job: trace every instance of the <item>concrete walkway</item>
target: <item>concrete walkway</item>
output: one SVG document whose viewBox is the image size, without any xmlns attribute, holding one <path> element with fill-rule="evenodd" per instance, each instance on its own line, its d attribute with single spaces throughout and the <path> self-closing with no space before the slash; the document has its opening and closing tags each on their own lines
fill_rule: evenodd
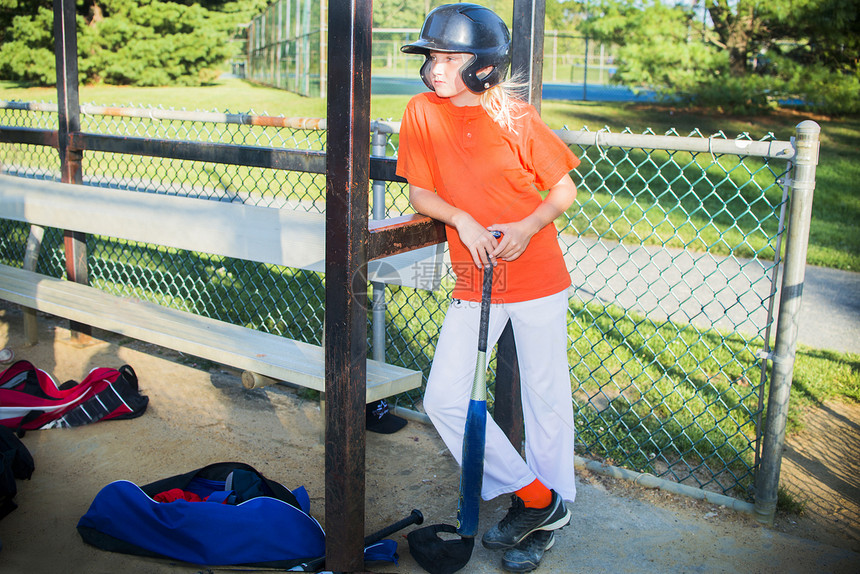
<svg viewBox="0 0 860 574">
<path fill-rule="evenodd" d="M 860 273 L 811 266 L 807 266 L 802 299 L 799 332 L 799 342 L 818 349 L 824 349 L 855 353 L 860 353 Z"/>
</svg>

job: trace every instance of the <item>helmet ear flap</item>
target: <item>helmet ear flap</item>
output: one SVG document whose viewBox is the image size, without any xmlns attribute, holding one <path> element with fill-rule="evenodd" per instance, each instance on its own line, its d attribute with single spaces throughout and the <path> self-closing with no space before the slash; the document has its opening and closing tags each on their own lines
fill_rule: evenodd
<svg viewBox="0 0 860 574">
<path fill-rule="evenodd" d="M 474 93 L 480 94 L 503 81 L 506 70 L 506 66 L 502 66 L 492 63 L 488 65 L 483 65 L 479 62 L 477 57 L 473 57 L 461 70 L 461 78 L 468 89 Z M 480 69 L 491 68 L 486 74 L 481 74 Z"/>
<path fill-rule="evenodd" d="M 483 91 L 483 89 L 475 89 L 481 87 L 482 81 L 477 72 L 477 57 L 473 54 L 469 54 L 469 58 L 465 60 L 458 72 L 463 83 L 472 93 L 479 93 Z"/>
<path fill-rule="evenodd" d="M 429 52 L 425 54 L 425 60 L 420 70 L 420 76 L 424 83 L 431 91 L 435 91 L 432 81 L 431 74 L 431 58 Z"/>
</svg>

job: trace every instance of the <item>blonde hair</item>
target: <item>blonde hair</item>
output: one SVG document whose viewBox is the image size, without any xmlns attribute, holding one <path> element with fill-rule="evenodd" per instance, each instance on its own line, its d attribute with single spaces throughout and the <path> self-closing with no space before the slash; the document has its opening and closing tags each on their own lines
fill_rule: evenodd
<svg viewBox="0 0 860 574">
<path fill-rule="evenodd" d="M 528 96 L 527 92 L 528 84 L 520 72 L 481 93 L 480 101 L 481 105 L 493 121 L 509 131 L 516 133 L 515 120 L 523 116 L 517 114 L 527 100 Z"/>
</svg>

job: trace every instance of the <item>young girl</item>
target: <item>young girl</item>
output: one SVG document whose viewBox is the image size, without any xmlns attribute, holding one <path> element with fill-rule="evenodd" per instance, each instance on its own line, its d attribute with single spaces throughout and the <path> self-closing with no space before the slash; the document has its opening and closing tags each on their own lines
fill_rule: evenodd
<svg viewBox="0 0 860 574">
<path fill-rule="evenodd" d="M 573 203 L 577 192 L 569 173 L 580 161 L 542 121 L 535 108 L 510 96 L 511 84 L 503 82 L 509 63 L 510 36 L 504 22 L 493 12 L 472 3 L 440 6 L 428 15 L 417 42 L 402 47 L 402 51 L 426 56 L 420 75 L 432 91 L 415 96 L 408 104 L 401 125 L 397 173 L 409 182 L 410 200 L 416 211 L 445 222 L 452 266 L 457 278 L 451 303 L 440 334 L 424 398 L 424 408 L 455 459 L 461 464 L 464 427 L 476 358 L 483 266 L 495 265 L 488 344 L 494 345 L 509 319 L 513 327 L 519 362 L 526 439 L 524 460 L 492 418 L 488 419 L 482 497 L 484 501 L 511 492 L 513 503 L 505 519 L 485 533 L 481 541 L 489 549 L 506 549 L 502 565 L 510 571 L 525 572 L 537 567 L 545 551 L 553 545 L 555 532 L 571 520 L 565 502 L 575 499 L 573 413 L 567 355 L 566 319 L 570 279 L 552 222 Z M 503 233 L 498 241 L 491 231 Z"/>
</svg>

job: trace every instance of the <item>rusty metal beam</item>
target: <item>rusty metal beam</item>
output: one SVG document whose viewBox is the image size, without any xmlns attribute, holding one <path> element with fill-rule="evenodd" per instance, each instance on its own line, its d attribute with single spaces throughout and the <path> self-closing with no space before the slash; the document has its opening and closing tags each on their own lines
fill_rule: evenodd
<svg viewBox="0 0 860 574">
<path fill-rule="evenodd" d="M 92 151 L 107 152 L 205 162 L 288 170 L 322 174 L 326 171 L 325 153 L 320 151 L 299 150 L 201 142 L 195 142 L 150 138 L 135 138 L 87 133 L 73 133 L 70 139 L 70 144 L 73 149 Z"/>
<path fill-rule="evenodd" d="M 311 173 L 325 173 L 326 154 L 320 151 L 302 150 L 201 142 L 182 141 L 156 138 L 140 138 L 89 133 L 71 133 L 69 148 L 81 151 L 94 151 L 169 158 L 184 160 L 300 171 Z M 371 157 L 369 171 L 371 179 L 405 183 L 405 179 L 396 175 L 396 160 L 392 158 Z M 43 143 L 38 139 L 48 137 L 46 131 L 21 128 L 10 129 L 8 134 L 4 134 L 5 128 L 0 130 L 0 142 L 7 138 L 12 141 Z"/>
<path fill-rule="evenodd" d="M 0 142 L 5 143 L 12 143 L 52 147 L 58 150 L 58 131 L 31 128 L 2 126 L 0 129 Z"/>
<path fill-rule="evenodd" d="M 412 214 L 375 221 L 370 221 L 369 226 L 368 251 L 368 260 L 373 260 L 413 250 L 419 248 L 446 242 L 445 225 L 441 222 L 419 214 Z"/>
<path fill-rule="evenodd" d="M 55 49 L 58 102 L 58 146 L 61 168 L 61 178 L 64 183 L 82 184 L 82 153 L 69 147 L 69 135 L 80 131 L 81 126 L 80 119 L 77 48 L 76 0 L 53 0 Z M 64 242 L 67 278 L 71 281 L 88 285 L 87 249 L 86 235 L 78 232 L 64 230 Z M 72 341 L 79 344 L 86 344 L 90 342 L 93 327 L 72 321 L 70 327 Z"/>
<path fill-rule="evenodd" d="M 391 158 L 371 157 L 370 162 L 370 179 L 377 180 L 392 181 L 402 183 L 407 183 L 405 179 L 396 175 L 396 159 Z"/>
<path fill-rule="evenodd" d="M 63 183 L 81 183 L 80 158 L 79 152 L 69 150 L 68 136 L 81 130 L 78 84 L 76 6 L 75 0 L 54 0 L 53 5 L 58 104 L 58 138 Z"/>
<path fill-rule="evenodd" d="M 493 416 L 512 444 L 518 451 L 522 451 L 524 435 L 520 378 L 515 339 L 510 320 L 506 325 L 498 342 Z"/>
<path fill-rule="evenodd" d="M 540 112 L 542 92 L 542 76 L 544 56 L 543 49 L 546 12 L 546 0 L 514 0 L 513 9 L 512 54 L 512 70 L 525 72 L 528 85 L 529 100 Z"/>
<path fill-rule="evenodd" d="M 328 14 L 328 75 L 326 169 L 326 311 L 325 334 L 326 386 L 325 491 L 326 569 L 339 572 L 364 571 L 363 550 L 365 515 L 365 404 L 367 337 L 367 261 L 370 153 L 370 105 L 372 0 L 330 0 Z"/>
</svg>

